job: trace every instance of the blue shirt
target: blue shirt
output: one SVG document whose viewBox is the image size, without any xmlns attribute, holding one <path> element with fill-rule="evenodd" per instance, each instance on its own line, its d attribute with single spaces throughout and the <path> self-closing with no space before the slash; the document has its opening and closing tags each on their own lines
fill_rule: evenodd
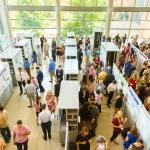
<svg viewBox="0 0 150 150">
<path fill-rule="evenodd" d="M 30 63 L 26 61 L 25 63 L 24 61 L 24 67 L 25 69 L 29 69 L 30 67 Z"/>
<path fill-rule="evenodd" d="M 136 142 L 138 138 L 133 135 L 130 133 L 127 135 L 128 139 L 128 140 L 123 143 L 123 145 L 127 150 L 128 148 L 132 143 Z"/>
<path fill-rule="evenodd" d="M 55 64 L 52 60 L 49 64 L 48 69 L 49 73 L 51 71 L 55 71 Z"/>
</svg>

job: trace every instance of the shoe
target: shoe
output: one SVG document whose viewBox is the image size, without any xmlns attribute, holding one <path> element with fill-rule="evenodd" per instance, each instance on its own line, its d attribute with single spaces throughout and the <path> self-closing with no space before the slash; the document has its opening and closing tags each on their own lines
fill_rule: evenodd
<svg viewBox="0 0 150 150">
<path fill-rule="evenodd" d="M 47 141 L 47 138 L 45 137 L 42 138 L 46 141 Z"/>
<path fill-rule="evenodd" d="M 29 104 L 28 108 L 32 108 L 34 106 L 30 106 Z"/>
<path fill-rule="evenodd" d="M 23 93 L 22 92 L 18 95 L 22 95 Z"/>
<path fill-rule="evenodd" d="M 50 137 L 47 138 L 51 139 L 51 135 Z"/>
</svg>

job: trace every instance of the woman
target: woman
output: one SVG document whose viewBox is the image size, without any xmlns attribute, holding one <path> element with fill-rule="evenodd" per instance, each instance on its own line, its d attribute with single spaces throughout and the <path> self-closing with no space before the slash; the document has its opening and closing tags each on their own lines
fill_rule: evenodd
<svg viewBox="0 0 150 150">
<path fill-rule="evenodd" d="M 89 133 L 87 128 L 85 127 L 83 127 L 81 131 L 77 136 L 76 141 L 79 145 L 79 150 L 90 150 L 90 141 L 91 137 L 90 133 Z"/>
<path fill-rule="evenodd" d="M 133 74 L 132 77 L 129 78 L 129 86 L 130 86 L 134 89 L 136 89 L 136 87 L 138 79 L 136 74 Z"/>
<path fill-rule="evenodd" d="M 99 89 L 96 91 L 96 93 L 95 97 L 97 108 L 98 106 L 99 112 L 100 114 L 101 112 L 101 105 L 102 99 L 102 95 Z"/>
<path fill-rule="evenodd" d="M 116 139 L 123 129 L 125 122 L 126 124 L 127 118 L 123 118 L 123 112 L 122 111 L 118 111 L 116 115 L 113 117 L 112 122 L 113 129 L 113 133 L 110 139 L 110 144 Z M 117 144 L 118 144 L 116 141 L 114 142 Z"/>
<path fill-rule="evenodd" d="M 37 55 L 35 51 L 33 51 L 32 56 L 32 68 L 34 68 L 34 64 L 38 65 L 37 64 Z"/>
<path fill-rule="evenodd" d="M 140 77 L 144 76 L 143 75 L 143 72 L 147 69 L 148 63 L 148 61 L 145 61 L 142 66 L 141 72 L 140 73 Z"/>
<path fill-rule="evenodd" d="M 42 103 L 40 101 L 41 97 L 37 96 L 35 102 L 33 104 L 34 108 L 35 108 L 37 120 L 37 125 L 38 123 L 38 116 L 39 114 L 42 110 Z"/>
<path fill-rule="evenodd" d="M 17 147 L 17 150 L 23 150 L 21 149 L 28 150 L 28 135 L 31 133 L 29 129 L 26 125 L 23 124 L 21 120 L 18 120 L 17 122 L 17 126 L 16 124 L 15 126 L 12 133 L 13 133 L 13 137 L 14 143 Z"/>
<path fill-rule="evenodd" d="M 86 74 L 84 74 L 82 79 L 80 83 L 81 84 L 81 88 L 85 91 L 86 90 L 87 80 Z"/>
<path fill-rule="evenodd" d="M 96 139 L 96 146 L 95 150 L 106 150 L 107 148 L 106 141 L 105 137 L 101 136 L 98 136 Z"/>
<path fill-rule="evenodd" d="M 138 139 L 136 142 L 131 145 L 130 146 L 128 149 L 129 150 L 144 150 L 144 144 L 142 139 Z"/>
<path fill-rule="evenodd" d="M 89 81 L 88 79 L 86 90 L 89 92 L 89 96 L 90 95 L 94 94 L 94 88 L 95 90 L 94 84 L 94 80 L 91 74 L 89 77 Z"/>
<path fill-rule="evenodd" d="M 127 150 L 131 144 L 137 141 L 138 137 L 137 132 L 137 128 L 133 126 L 134 127 L 131 127 L 130 131 L 127 135 L 125 142 L 123 144 L 124 150 Z"/>
<path fill-rule="evenodd" d="M 49 59 L 49 42 L 48 44 L 47 39 L 45 39 L 44 41 L 43 48 L 44 54 L 44 58 L 45 60 L 47 55 Z"/>
</svg>

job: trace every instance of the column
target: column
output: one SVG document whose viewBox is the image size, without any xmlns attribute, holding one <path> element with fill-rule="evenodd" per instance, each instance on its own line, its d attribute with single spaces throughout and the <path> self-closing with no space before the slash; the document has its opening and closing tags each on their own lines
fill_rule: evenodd
<svg viewBox="0 0 150 150">
<path fill-rule="evenodd" d="M 106 27 L 106 36 L 108 37 L 110 33 L 111 21 L 112 12 L 113 6 L 113 0 L 108 0 L 108 7 L 107 14 Z"/>
<path fill-rule="evenodd" d="M 56 0 L 56 24 L 57 34 L 61 35 L 61 28 L 60 15 L 60 0 Z"/>
<path fill-rule="evenodd" d="M 6 29 L 7 27 L 8 36 L 9 34 L 9 40 L 12 47 L 13 44 L 13 36 L 12 32 L 11 23 L 9 15 L 9 10 L 8 12 L 7 4 L 6 0 L 2 0 L 2 7 L 4 11 L 4 18 L 6 21 L 7 25 Z"/>
</svg>

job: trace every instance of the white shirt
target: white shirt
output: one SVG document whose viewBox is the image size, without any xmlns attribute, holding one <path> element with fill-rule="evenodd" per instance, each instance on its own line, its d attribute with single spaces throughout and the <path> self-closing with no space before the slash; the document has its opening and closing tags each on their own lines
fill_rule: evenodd
<svg viewBox="0 0 150 150">
<path fill-rule="evenodd" d="M 96 148 L 96 150 L 106 150 L 105 145 L 101 143 L 99 143 Z"/>
<path fill-rule="evenodd" d="M 111 83 L 110 83 L 107 88 L 108 93 L 109 93 L 116 90 L 117 88 L 117 84 Z"/>
<path fill-rule="evenodd" d="M 19 81 L 23 81 L 26 80 L 26 76 L 24 72 L 23 71 L 21 72 L 17 71 L 16 76 L 16 80 Z M 21 79 L 22 77 L 22 80 Z"/>
<path fill-rule="evenodd" d="M 35 93 L 35 89 L 36 90 L 34 85 L 32 84 L 27 84 L 25 87 L 25 92 L 28 93 Z"/>
<path fill-rule="evenodd" d="M 41 124 L 42 123 L 46 123 L 52 120 L 51 117 L 51 112 L 47 110 L 43 110 L 43 111 L 39 113 L 38 119 L 38 123 Z"/>
</svg>

